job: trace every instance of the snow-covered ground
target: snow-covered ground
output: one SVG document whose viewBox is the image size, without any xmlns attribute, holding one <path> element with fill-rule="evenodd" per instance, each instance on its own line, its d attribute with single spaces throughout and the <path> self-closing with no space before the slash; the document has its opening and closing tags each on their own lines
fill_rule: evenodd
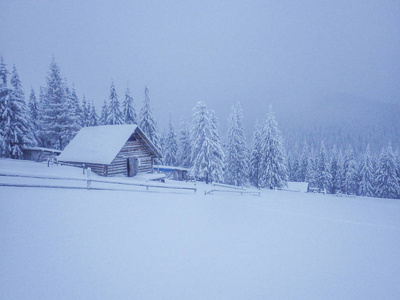
<svg viewBox="0 0 400 300">
<path fill-rule="evenodd" d="M 111 191 L 0 187 L 0 299 L 400 299 L 400 201 L 374 198 L 344 198 L 327 195 L 264 190 L 260 197 L 223 193 L 205 196 L 204 191 L 212 187 L 197 183 L 198 192 L 172 190 L 140 189 L 133 191 Z M 27 162 L 0 160 L 0 171 L 84 177 L 80 169 Z M 0 182 L 15 183 L 38 183 L 36 179 L 8 178 L 0 177 Z M 173 183 L 177 185 L 193 187 L 193 183 Z"/>
</svg>

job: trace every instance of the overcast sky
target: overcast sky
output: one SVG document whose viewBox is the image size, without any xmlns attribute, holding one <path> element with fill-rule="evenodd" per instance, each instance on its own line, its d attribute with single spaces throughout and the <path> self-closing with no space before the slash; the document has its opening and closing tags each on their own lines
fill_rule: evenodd
<svg viewBox="0 0 400 300">
<path fill-rule="evenodd" d="M 342 94 L 371 100 L 400 103 L 400 1 L 395 0 L 273 1 L 219 1 L 215 0 L 187 1 L 166 0 L 158 1 L 68 1 L 0 0 L 1 21 L 0 32 L 0 52 L 9 68 L 15 63 L 28 97 L 31 85 L 38 94 L 39 85 L 44 85 L 50 62 L 53 54 L 69 84 L 74 83 L 79 95 L 84 94 L 99 107 L 108 96 L 111 80 L 115 82 L 121 103 L 128 82 L 138 110 L 142 105 L 145 84 L 149 87 L 153 110 L 163 127 L 167 119 L 161 116 L 172 111 L 176 124 L 181 116 L 191 116 L 191 110 L 197 101 L 204 101 L 220 115 L 220 122 L 224 122 L 232 104 L 241 101 L 247 118 L 259 117 L 259 113 L 265 114 L 269 103 L 282 99 L 297 106 L 310 99 L 321 99 L 330 94 Z"/>
</svg>

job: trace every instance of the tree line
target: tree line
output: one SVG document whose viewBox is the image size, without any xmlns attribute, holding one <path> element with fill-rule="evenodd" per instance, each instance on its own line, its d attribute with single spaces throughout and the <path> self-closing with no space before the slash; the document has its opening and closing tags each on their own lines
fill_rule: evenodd
<svg viewBox="0 0 400 300">
<path fill-rule="evenodd" d="M 2 157 L 22 158 L 22 148 L 30 146 L 36 146 L 63 150 L 70 141 L 82 127 L 104 125 L 129 124 L 135 124 L 139 122 L 141 127 L 150 132 L 156 130 L 156 123 L 149 104 L 149 90 L 145 87 L 145 102 L 138 119 L 134 105 L 134 101 L 127 86 L 121 108 L 118 95 L 113 82 L 111 82 L 109 100 L 104 102 L 99 116 L 93 101 L 88 101 L 83 94 L 82 101 L 78 97 L 74 86 L 68 86 L 66 79 L 61 76 L 60 69 L 53 57 L 46 80 L 46 87 L 41 87 L 38 98 L 32 87 L 27 104 L 21 82 L 15 65 L 12 69 L 10 82 L 8 82 L 9 72 L 2 56 L 0 62 L 0 153 Z M 148 135 L 158 145 L 157 136 Z"/>
<path fill-rule="evenodd" d="M 129 124 L 138 124 L 146 135 L 160 151 L 163 157 L 158 163 L 188 168 L 192 177 L 209 182 L 222 182 L 238 186 L 252 185 L 258 188 L 267 188 L 272 189 L 285 187 L 288 181 L 307 182 L 328 193 L 337 193 L 394 198 L 400 198 L 400 157 L 394 153 L 390 145 L 383 149 L 379 158 L 374 157 L 368 147 L 360 159 L 357 160 L 351 147 L 345 151 L 333 148 L 329 157 L 323 142 L 317 152 L 305 143 L 301 151 L 295 150 L 287 152 L 271 106 L 263 122 L 256 122 L 251 146 L 247 146 L 243 123 L 243 112 L 239 103 L 232 107 L 228 120 L 228 129 L 224 143 L 220 138 L 218 121 L 214 111 L 201 101 L 194 106 L 190 121 L 181 120 L 179 131 L 176 133 L 171 114 L 167 128 L 161 135 L 150 104 L 149 89 L 145 87 L 143 104 L 138 117 L 135 109 L 134 101 L 127 86 L 121 106 L 115 84 L 111 82 L 109 98 L 103 105 L 99 116 L 92 101 L 88 101 L 84 96 L 80 102 L 74 87 L 70 88 L 61 75 L 59 67 L 53 57 L 50 67 L 45 87 L 41 87 L 38 100 L 32 88 L 29 98 L 29 103 L 25 104 L 24 95 L 17 71 L 14 65 L 11 74 L 10 87 L 7 80 L 8 71 L 2 57 L 0 63 L 0 150 L 3 157 L 22 158 L 22 148 L 28 146 L 36 146 L 59 149 L 63 149 L 81 128 L 87 126 Z"/>
</svg>

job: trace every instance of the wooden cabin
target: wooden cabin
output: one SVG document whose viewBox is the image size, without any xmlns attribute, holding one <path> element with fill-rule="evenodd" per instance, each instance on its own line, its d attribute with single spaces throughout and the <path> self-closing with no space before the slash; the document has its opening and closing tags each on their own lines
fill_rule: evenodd
<svg viewBox="0 0 400 300">
<path fill-rule="evenodd" d="M 149 173 L 153 172 L 154 159 L 162 157 L 158 150 L 137 125 L 105 125 L 103 126 L 85 127 L 81 129 L 71 142 L 67 146 L 58 158 L 59 163 L 66 165 L 81 167 L 90 167 L 94 173 L 104 176 L 111 176 L 120 175 L 132 177 L 140 173 Z"/>
<path fill-rule="evenodd" d="M 38 147 L 25 147 L 23 148 L 22 149 L 23 155 L 23 159 L 28 160 L 36 161 L 37 162 L 43 162 L 48 160 L 48 159 L 52 160 L 57 158 L 57 156 L 61 154 L 60 150 L 46 148 Z"/>
</svg>

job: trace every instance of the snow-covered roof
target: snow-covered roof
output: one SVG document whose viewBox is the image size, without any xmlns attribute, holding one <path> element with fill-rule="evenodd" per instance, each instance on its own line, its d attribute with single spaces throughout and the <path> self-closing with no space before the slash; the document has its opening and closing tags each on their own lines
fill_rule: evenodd
<svg viewBox="0 0 400 300">
<path fill-rule="evenodd" d="M 102 125 L 104 126 L 85 127 L 81 129 L 71 142 L 67 145 L 58 158 L 59 161 L 90 163 L 103 164 L 110 164 L 134 132 L 138 129 L 140 134 L 148 145 L 157 156 L 159 154 L 154 146 L 143 133 L 137 125 Z"/>
</svg>

